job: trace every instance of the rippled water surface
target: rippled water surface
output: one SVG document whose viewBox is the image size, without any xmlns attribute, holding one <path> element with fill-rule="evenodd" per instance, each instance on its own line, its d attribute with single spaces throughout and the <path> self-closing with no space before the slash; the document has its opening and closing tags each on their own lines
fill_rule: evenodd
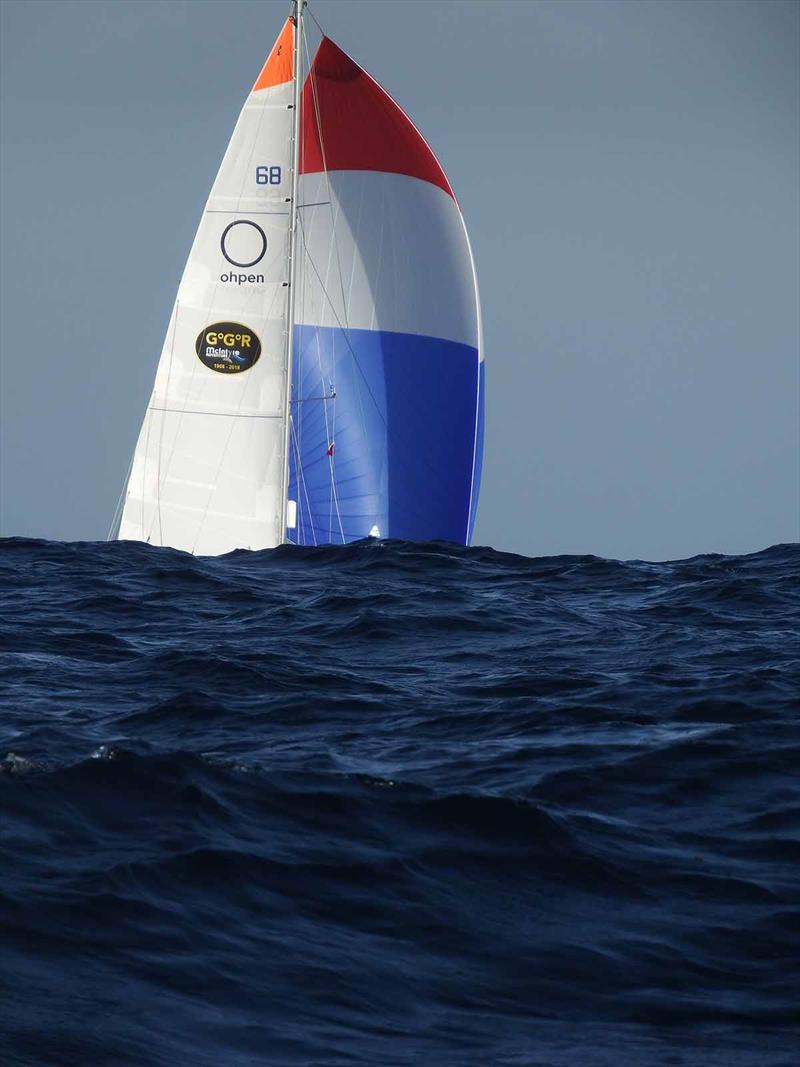
<svg viewBox="0 0 800 1067">
<path fill-rule="evenodd" d="M 386 542 L 325 549 L 284 548 L 207 560 L 133 543 L 69 544 L 12 539 L 0 542 L 0 1060 L 4 1064 L 106 1065 L 383 1064 L 556 1065 L 794 1065 L 800 1061 L 800 728 L 798 660 L 800 548 L 783 545 L 746 557 L 704 556 L 674 563 L 619 563 L 588 556 L 529 559 L 482 549 Z"/>
</svg>

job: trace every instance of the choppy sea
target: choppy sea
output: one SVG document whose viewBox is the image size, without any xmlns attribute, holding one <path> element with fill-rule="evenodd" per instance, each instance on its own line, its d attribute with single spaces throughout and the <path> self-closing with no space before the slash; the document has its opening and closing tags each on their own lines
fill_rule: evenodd
<svg viewBox="0 0 800 1067">
<path fill-rule="evenodd" d="M 588 556 L 533 558 L 437 543 L 369 542 L 342 548 L 284 548 L 205 559 L 134 543 L 75 544 L 9 538 L 0 543 L 0 1059 L 3 1065 L 218 1067 L 249 1065 L 702 1065 L 706 1067 L 797 1067 L 800 1056 L 800 547 L 782 545 L 748 556 L 707 555 L 670 563 L 619 562 Z"/>
</svg>

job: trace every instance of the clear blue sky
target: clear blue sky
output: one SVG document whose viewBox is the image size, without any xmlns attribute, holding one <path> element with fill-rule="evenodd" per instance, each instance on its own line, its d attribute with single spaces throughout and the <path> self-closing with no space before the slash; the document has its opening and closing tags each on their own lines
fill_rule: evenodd
<svg viewBox="0 0 800 1067">
<path fill-rule="evenodd" d="M 476 542 L 530 554 L 589 552 L 616 557 L 673 558 L 703 551 L 744 552 L 800 537 L 800 153 L 799 6 L 790 0 L 445 2 L 319 0 L 311 6 L 327 32 L 383 83 L 412 116 L 442 160 L 465 212 L 476 256 L 484 312 L 487 362 L 486 458 Z M 101 539 L 106 535 L 146 403 L 177 284 L 206 196 L 239 108 L 288 10 L 288 4 L 239 0 L 4 1 L 2 5 L 2 434 L 0 508 L 2 533 L 65 539 Z"/>
</svg>

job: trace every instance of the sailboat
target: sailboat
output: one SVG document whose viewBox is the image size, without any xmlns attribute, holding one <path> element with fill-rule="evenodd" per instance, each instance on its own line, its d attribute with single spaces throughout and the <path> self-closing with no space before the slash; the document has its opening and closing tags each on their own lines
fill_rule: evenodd
<svg viewBox="0 0 800 1067">
<path fill-rule="evenodd" d="M 288 17 L 244 104 L 205 206 L 174 303 L 153 387 L 118 508 L 117 537 L 208 555 L 287 544 L 340 544 L 370 537 L 452 541 L 469 545 L 475 519 L 482 462 L 484 381 L 480 307 L 474 262 L 462 213 L 440 162 L 408 116 L 375 80 L 326 35 L 311 60 L 305 33 L 306 4 L 299 0 Z"/>
</svg>

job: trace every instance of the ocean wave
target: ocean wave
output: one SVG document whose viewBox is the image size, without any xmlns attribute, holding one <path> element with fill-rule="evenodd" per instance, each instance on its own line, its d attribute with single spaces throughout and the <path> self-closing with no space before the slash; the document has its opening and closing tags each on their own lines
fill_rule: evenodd
<svg viewBox="0 0 800 1067">
<path fill-rule="evenodd" d="M 780 545 L 749 556 L 706 555 L 674 562 L 610 561 L 587 555 L 530 559 L 484 548 L 382 541 L 335 547 L 277 549 L 205 559 L 134 543 L 70 544 L 15 538 L 0 542 L 0 796 L 4 822 L 0 842 L 0 1024 L 4 1062 L 24 1064 L 548 1064 L 787 1065 L 794 1060 L 800 964 L 800 706 L 800 548 Z"/>
</svg>

